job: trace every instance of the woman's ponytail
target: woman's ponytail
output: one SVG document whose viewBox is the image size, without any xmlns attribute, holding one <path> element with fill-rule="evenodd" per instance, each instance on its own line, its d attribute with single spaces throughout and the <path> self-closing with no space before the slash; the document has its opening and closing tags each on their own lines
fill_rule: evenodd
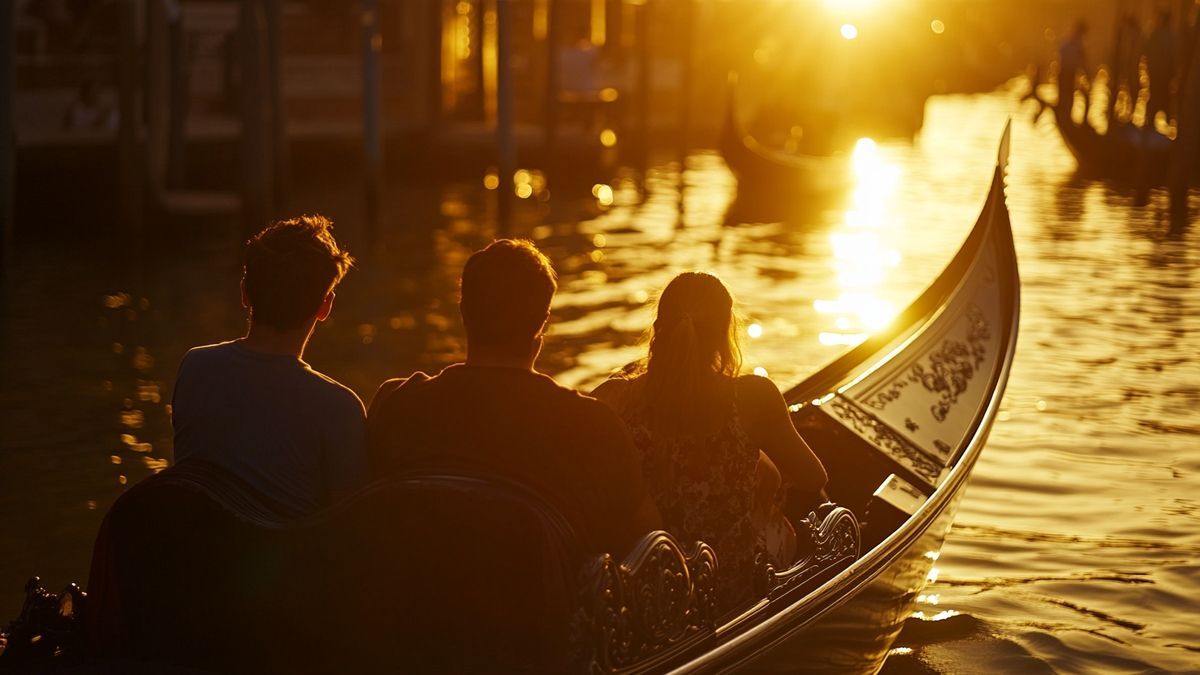
<svg viewBox="0 0 1200 675">
<path fill-rule="evenodd" d="M 686 435 L 699 423 L 719 414 L 722 402 L 727 396 L 719 383 L 723 378 L 735 376 L 740 366 L 732 309 L 732 297 L 717 278 L 709 274 L 690 272 L 677 276 L 661 295 L 645 364 L 640 405 L 652 427 L 669 435 Z"/>
</svg>

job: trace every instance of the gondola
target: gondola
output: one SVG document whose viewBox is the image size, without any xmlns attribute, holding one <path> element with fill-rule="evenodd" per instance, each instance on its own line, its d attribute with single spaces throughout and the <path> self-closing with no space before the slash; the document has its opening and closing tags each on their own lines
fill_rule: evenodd
<svg viewBox="0 0 1200 675">
<path fill-rule="evenodd" d="M 1106 134 L 1100 134 L 1085 120 L 1080 123 L 1074 121 L 1067 107 L 1055 105 L 1053 109 L 1055 123 L 1066 146 L 1076 160 L 1081 175 L 1147 186 L 1163 185 L 1167 182 L 1171 159 L 1172 140 L 1148 126 L 1142 128 L 1127 122 L 1112 124 Z"/>
<path fill-rule="evenodd" d="M 852 182 L 851 166 L 847 157 L 841 155 L 823 156 L 795 154 L 765 146 L 746 131 L 738 116 L 736 102 L 735 87 L 730 84 L 725 116 L 719 140 L 719 148 L 727 165 L 738 179 L 739 199 L 745 194 L 787 199 L 797 194 L 807 196 L 827 196 L 843 189 Z"/>
<path fill-rule="evenodd" d="M 104 673 L 105 658 L 179 665 L 221 672 L 448 672 L 483 666 L 490 672 L 691 673 L 796 671 L 871 672 L 878 670 L 921 592 L 998 412 L 1015 353 L 1021 288 L 1003 184 L 1010 136 L 1006 128 L 983 212 L 960 249 L 938 278 L 894 322 L 891 328 L 861 343 L 785 393 L 793 420 L 830 471 L 829 502 L 793 516 L 801 543 L 797 561 L 780 570 L 760 558 L 756 578 L 758 598 L 723 616 L 714 611 L 716 555 L 704 542 L 679 542 L 665 532 L 650 533 L 625 557 L 582 555 L 565 519 L 526 488 L 466 470 L 404 475 L 375 484 L 340 506 L 296 525 L 273 526 L 263 517 L 264 507 L 206 488 L 204 471 L 180 465 L 139 483 L 117 500 L 101 528 L 86 600 L 74 587 L 58 596 L 32 584 L 26 609 L 10 633 L 9 651 L 33 663 L 40 649 L 44 663 L 90 642 L 90 660 Z"/>
<path fill-rule="evenodd" d="M 1003 194 L 1010 133 L 1006 127 L 983 213 L 958 253 L 934 283 L 896 319 L 891 329 L 867 340 L 787 392 L 793 420 L 830 471 L 830 498 L 855 513 L 862 524 L 859 556 L 816 587 L 774 588 L 755 606 L 716 629 L 717 645 L 678 666 L 679 672 L 726 672 L 748 667 L 757 671 L 873 672 L 880 667 L 935 562 L 970 473 L 982 449 L 999 408 L 1015 352 L 1019 313 L 1019 279 L 1008 211 Z"/>
</svg>

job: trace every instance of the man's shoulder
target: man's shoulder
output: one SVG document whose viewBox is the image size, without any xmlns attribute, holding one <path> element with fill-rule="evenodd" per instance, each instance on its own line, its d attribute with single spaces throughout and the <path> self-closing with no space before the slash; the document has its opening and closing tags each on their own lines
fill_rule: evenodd
<svg viewBox="0 0 1200 675">
<path fill-rule="evenodd" d="M 408 376 L 388 379 L 380 385 L 370 403 L 370 410 L 373 414 L 383 406 L 392 406 L 420 392 L 426 384 L 434 380 L 438 376 L 431 376 L 421 371 L 416 371 Z"/>
<path fill-rule="evenodd" d="M 559 384 L 549 377 L 545 377 L 546 387 L 543 402 L 551 404 L 544 406 L 552 409 L 562 424 L 578 425 L 577 432 L 596 431 L 607 429 L 620 430 L 624 428 L 619 416 L 607 403 L 576 390 Z"/>
<path fill-rule="evenodd" d="M 535 371 L 532 388 L 527 386 L 526 391 L 548 403 L 578 410 L 591 410 L 594 404 L 599 404 L 597 400 L 575 389 L 560 384 L 553 377 Z"/>
<path fill-rule="evenodd" d="M 192 364 L 211 363 L 215 361 L 232 358 L 236 351 L 235 340 L 192 347 L 186 352 L 182 360 L 182 364 Z"/>
<path fill-rule="evenodd" d="M 360 414 L 363 410 L 363 403 L 357 394 L 351 388 L 332 378 L 308 366 L 305 371 L 311 387 L 323 397 L 328 397 L 329 402 L 334 405 L 341 405 L 356 409 Z"/>
<path fill-rule="evenodd" d="M 424 385 L 434 380 L 438 376 L 431 376 L 421 371 L 416 371 L 408 376 L 388 379 L 381 384 L 378 390 L 377 396 L 387 396 L 414 392 L 420 389 Z"/>
<path fill-rule="evenodd" d="M 196 379 L 207 379 L 219 373 L 227 372 L 233 365 L 237 358 L 236 349 L 233 341 L 195 346 L 185 353 L 179 364 L 177 382 L 186 382 Z"/>
</svg>

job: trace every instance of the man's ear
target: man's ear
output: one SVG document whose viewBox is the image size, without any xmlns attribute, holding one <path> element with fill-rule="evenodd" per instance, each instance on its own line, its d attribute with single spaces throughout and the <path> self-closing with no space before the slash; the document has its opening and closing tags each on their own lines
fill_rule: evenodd
<svg viewBox="0 0 1200 675">
<path fill-rule="evenodd" d="M 549 311 L 547 314 L 542 324 L 533 341 L 533 356 L 536 361 L 544 345 L 545 334 L 549 320 Z"/>
<path fill-rule="evenodd" d="M 540 355 L 544 345 L 544 336 L 540 334 L 534 338 L 531 344 L 532 357 L 535 362 Z"/>
<path fill-rule="evenodd" d="M 331 290 L 325 297 L 316 314 L 316 320 L 319 322 L 325 321 L 331 313 L 335 297 L 335 293 Z"/>
</svg>

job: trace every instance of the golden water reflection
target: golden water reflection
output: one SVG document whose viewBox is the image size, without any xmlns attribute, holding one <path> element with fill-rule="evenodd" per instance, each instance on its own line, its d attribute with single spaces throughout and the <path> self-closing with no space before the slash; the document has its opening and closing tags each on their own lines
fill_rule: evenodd
<svg viewBox="0 0 1200 675">
<path fill-rule="evenodd" d="M 854 183 L 849 207 L 845 212 L 841 222 L 829 235 L 832 254 L 830 261 L 839 292 L 836 298 L 819 298 L 813 301 L 813 307 L 818 313 L 832 318 L 834 329 L 821 331 L 818 335 L 819 343 L 828 346 L 844 345 L 852 346 L 862 342 L 871 333 L 887 327 L 897 314 L 897 307 L 877 292 L 887 280 L 889 273 L 900 265 L 903 256 L 889 241 L 894 235 L 895 222 L 891 202 L 902 174 L 900 167 L 884 158 L 876 142 L 868 137 L 857 141 L 852 157 Z"/>
</svg>

